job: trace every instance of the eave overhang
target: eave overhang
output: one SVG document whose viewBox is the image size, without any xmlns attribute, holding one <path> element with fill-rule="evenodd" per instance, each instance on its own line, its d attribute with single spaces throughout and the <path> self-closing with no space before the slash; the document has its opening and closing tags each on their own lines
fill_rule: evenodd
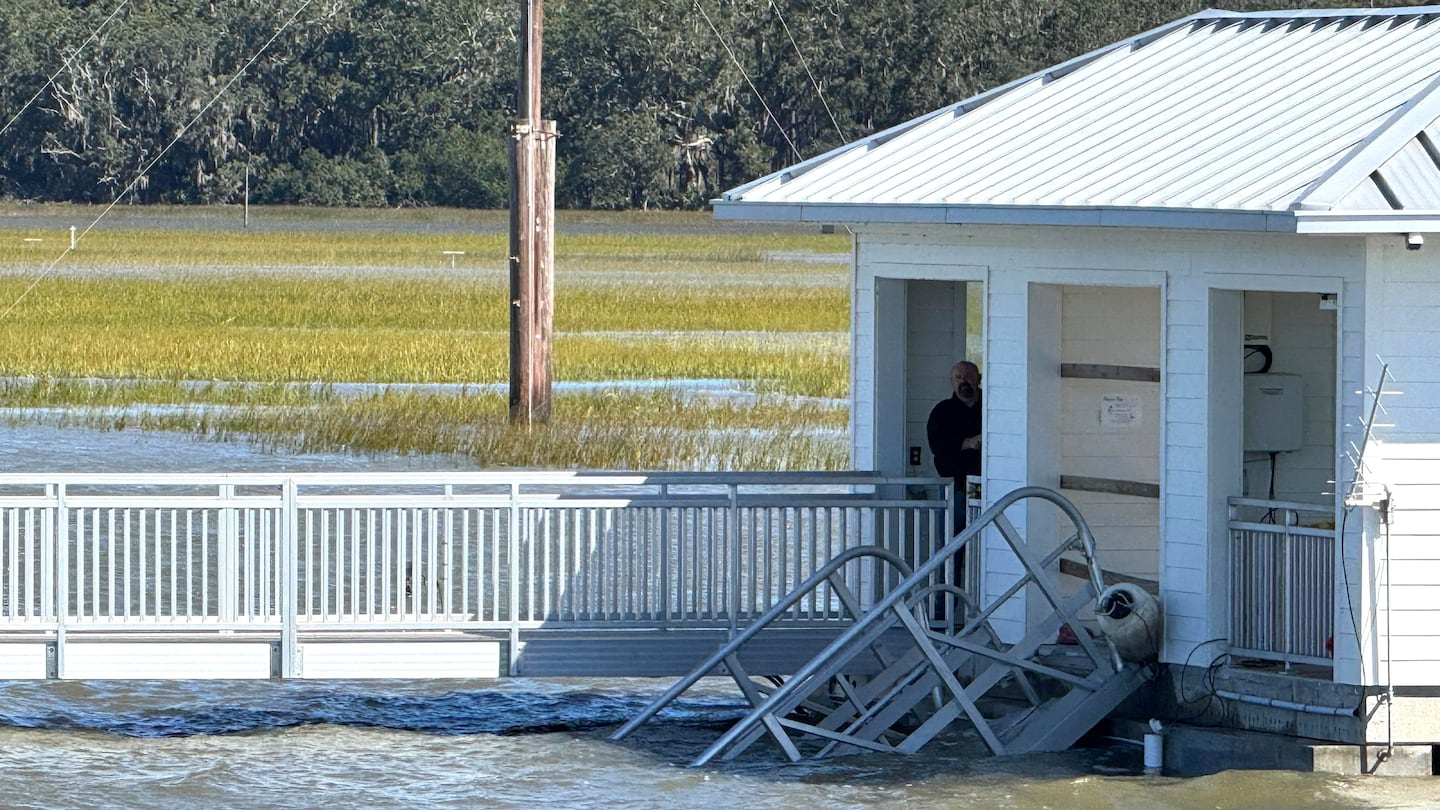
<svg viewBox="0 0 1440 810">
<path fill-rule="evenodd" d="M 995 225 L 1101 227 L 1315 234 L 1347 234 L 1440 233 L 1440 210 L 1359 212 L 1351 211 L 1253 211 L 1111 207 L 943 206 L 886 204 L 868 205 L 807 203 L 745 203 L 720 199 L 711 202 L 717 220 L 805 223 L 858 226 L 871 225 Z"/>
<path fill-rule="evenodd" d="M 715 219 L 850 225 L 878 224 L 891 225 L 958 225 L 962 224 L 1146 228 L 1266 232 L 1297 232 L 1294 212 L 1278 212 L 1095 206 L 1054 207 L 1018 206 L 790 203 L 747 203 L 720 199 L 712 201 Z"/>
</svg>

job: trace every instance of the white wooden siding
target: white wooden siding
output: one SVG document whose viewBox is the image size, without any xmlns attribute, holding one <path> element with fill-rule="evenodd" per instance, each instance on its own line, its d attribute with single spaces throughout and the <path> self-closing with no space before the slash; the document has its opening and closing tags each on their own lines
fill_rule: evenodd
<svg viewBox="0 0 1440 810">
<path fill-rule="evenodd" d="M 1384 412 L 1371 443 L 1372 482 L 1389 487 L 1394 511 L 1388 534 L 1391 609 L 1387 610 L 1385 582 L 1385 534 L 1366 543 L 1352 543 L 1351 554 L 1365 553 L 1360 565 L 1379 574 L 1358 596 L 1362 603 L 1361 629 L 1374 627 L 1377 636 L 1370 645 L 1383 653 L 1387 621 L 1393 640 L 1391 668 L 1385 669 L 1381 653 L 1365 671 L 1369 683 L 1440 686 L 1440 365 L 1436 356 L 1440 334 L 1440 254 L 1430 250 L 1406 251 L 1399 237 L 1373 237 L 1367 313 L 1367 388 L 1379 382 L 1379 362 L 1386 362 L 1394 379 L 1386 388 L 1400 393 L 1383 398 Z"/>
<path fill-rule="evenodd" d="M 1223 560 L 1215 544 L 1222 535 L 1213 528 L 1216 516 L 1224 513 L 1211 505 L 1220 494 L 1209 480 L 1210 456 L 1209 409 L 1195 409 L 1193 400 L 1208 400 L 1211 373 L 1209 339 L 1197 346 L 1173 341 L 1168 330 L 1181 330 L 1178 335 L 1210 334 L 1210 289 L 1203 275 L 1177 271 L 1170 274 L 1165 293 L 1166 334 L 1162 391 L 1166 404 L 1162 437 L 1162 512 L 1161 591 L 1166 639 L 1163 660 L 1206 664 L 1218 650 L 1200 645 L 1222 634 L 1216 587 L 1223 580 L 1218 569 Z M 1183 488 L 1172 483 L 1176 476 L 1192 477 L 1198 474 L 1207 475 L 1205 486 Z"/>
<path fill-rule="evenodd" d="M 861 470 L 877 470 L 874 446 L 875 342 L 875 316 L 874 309 L 876 292 L 873 273 L 866 271 L 863 265 L 857 262 L 852 280 L 851 343 L 851 387 L 850 432 L 852 448 L 852 465 Z"/>
<path fill-rule="evenodd" d="M 1224 436 L 1214 433 L 1209 405 L 1214 373 L 1210 353 L 1212 291 L 1340 292 L 1342 333 L 1336 394 L 1343 392 L 1333 447 L 1359 439 L 1354 424 L 1363 409 L 1357 391 L 1368 384 L 1364 335 L 1366 250 L 1364 238 L 1154 231 L 1133 229 L 938 225 L 857 228 L 855 441 L 857 465 L 871 458 L 865 451 L 874 397 L 873 357 L 864 353 L 874 342 L 875 323 L 862 310 L 873 297 L 874 277 L 950 280 L 987 278 L 985 310 L 986 493 L 990 499 L 1021 485 L 1055 483 L 1031 479 L 1030 412 L 1043 404 L 1031 402 L 1028 387 L 1034 361 L 1029 352 L 1031 285 L 1107 285 L 1161 288 L 1162 328 L 1159 479 L 1161 486 L 1159 567 L 1166 618 L 1166 662 L 1204 664 L 1221 648 L 1201 645 L 1223 635 L 1226 625 L 1225 496 L 1239 494 L 1239 471 L 1212 469 L 1211 445 L 1238 440 L 1233 430 Z M 1337 680 L 1353 682 L 1360 670 L 1344 612 L 1337 619 Z M 991 547 L 985 584 L 991 594 L 1008 585 L 1018 569 Z M 1006 616 L 1016 627 L 1001 627 L 1008 636 L 1023 620 L 1023 607 Z M 1238 300 L 1227 328 L 1242 329 Z M 1352 579 L 1361 576 L 1358 556 L 1349 571 Z"/>
<path fill-rule="evenodd" d="M 1010 268 L 997 265 L 987 286 L 986 357 L 983 463 L 986 502 L 1032 481 L 1028 465 L 1028 421 L 1030 388 L 1027 383 L 1029 364 L 1027 350 L 1029 329 L 1027 281 L 1023 274 L 1007 272 Z M 1024 570 L 1002 539 L 992 535 L 986 538 L 984 554 L 985 570 L 982 578 L 983 600 L 987 602 L 1010 587 Z M 996 629 L 1007 641 L 1023 638 L 1027 611 L 1022 595 L 997 616 Z M 1012 514 L 1014 524 L 1024 537 L 1029 529 L 1026 513 Z"/>
<path fill-rule="evenodd" d="M 1159 383 L 1092 379 L 1062 379 L 1060 470 L 1064 475 L 1159 483 L 1160 388 Z M 1062 289 L 1061 362 L 1159 368 L 1162 331 L 1160 300 L 1158 288 L 1070 285 Z M 1095 536 L 1102 565 L 1108 570 L 1158 580 L 1159 500 L 1067 490 L 1066 496 L 1080 508 Z M 1105 396 L 1128 396 L 1138 405 L 1136 422 L 1126 426 L 1108 425 L 1100 418 Z"/>
<path fill-rule="evenodd" d="M 1400 248 L 1398 236 L 1381 251 L 1381 273 L 1383 280 L 1372 316 L 1376 319 L 1371 339 L 1372 352 L 1388 363 L 1403 395 L 1386 400 L 1387 422 L 1396 425 L 1385 433 L 1395 441 L 1418 436 L 1440 436 L 1440 359 L 1435 355 L 1440 339 L 1440 318 L 1437 313 L 1440 302 L 1440 250 L 1406 251 Z"/>
<path fill-rule="evenodd" d="M 1390 483 L 1394 509 L 1392 523 L 1373 546 L 1378 575 L 1375 592 L 1376 623 L 1374 645 L 1383 653 L 1388 639 L 1394 654 L 1391 673 L 1382 668 L 1376 673 L 1379 683 L 1391 678 L 1396 685 L 1440 685 L 1440 631 L 1440 520 L 1440 444 L 1425 443 L 1383 447 L 1383 478 Z M 1385 542 L 1389 543 L 1388 590 L 1386 586 Z"/>
</svg>

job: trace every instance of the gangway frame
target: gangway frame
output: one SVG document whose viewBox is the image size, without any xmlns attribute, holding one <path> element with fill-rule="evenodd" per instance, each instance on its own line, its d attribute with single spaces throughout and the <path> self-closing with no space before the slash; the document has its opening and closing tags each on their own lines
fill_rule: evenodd
<svg viewBox="0 0 1440 810">
<path fill-rule="evenodd" d="M 670 703 L 712 672 L 723 671 L 730 675 L 752 706 L 759 707 L 765 702 L 765 695 L 774 691 L 751 678 L 740 661 L 738 653 L 745 644 L 787 613 L 791 608 L 827 583 L 852 617 L 859 619 L 866 615 L 862 602 L 846 584 L 843 575 L 845 566 L 857 560 L 871 559 L 888 565 L 901 575 L 903 581 L 913 574 L 912 568 L 896 553 L 888 549 L 873 546 L 847 549 L 834 557 L 753 622 L 748 625 L 718 651 L 673 685 L 644 711 L 615 734 L 613 738 L 618 740 L 651 719 Z M 872 639 L 870 645 L 882 666 L 891 664 L 893 658 L 885 649 L 881 639 Z M 771 731 L 792 759 L 799 759 L 799 754 L 787 737 L 775 726 Z M 773 720 L 762 720 L 768 728 L 772 726 Z"/>
<path fill-rule="evenodd" d="M 803 758 L 791 731 L 823 740 L 816 758 L 849 749 L 914 753 L 962 715 L 971 723 L 996 755 L 1067 749 L 1151 675 L 1149 668 L 1125 663 L 1107 638 L 1094 638 L 1079 624 L 1080 612 L 1094 605 L 1104 587 L 1093 536 L 1078 508 L 1057 492 L 1043 487 L 1022 487 L 1003 496 L 969 526 L 875 602 L 822 651 L 774 688 L 751 680 L 738 662 L 743 647 L 778 616 L 762 617 L 694 669 L 611 736 L 623 740 L 705 676 L 725 667 L 753 707 L 691 764 L 700 767 L 719 757 L 730 761 L 768 733 L 793 762 Z M 1010 587 L 977 611 L 974 600 L 962 598 L 966 612 L 963 627 L 934 627 L 925 619 L 931 597 L 947 595 L 927 580 L 992 525 L 1026 570 Z M 1043 558 L 1035 553 L 1004 513 L 1013 506 L 1035 499 L 1052 503 L 1070 520 L 1075 532 Z M 1001 644 L 989 621 L 1010 599 L 1032 585 L 1051 607 L 1051 614 L 1031 625 L 1023 639 L 1009 646 Z M 1003 683 L 1013 683 L 1029 707 L 995 722 L 984 714 L 978 701 Z M 1040 648 L 1054 638 L 1063 624 L 1072 626 L 1083 672 L 1071 661 L 1064 670 L 1039 659 Z M 1070 550 L 1081 553 L 1088 573 L 1080 592 L 1065 598 L 1049 568 Z M 860 656 L 877 656 L 884 669 L 862 681 L 848 677 Z M 797 600 L 831 574 L 822 569 L 783 601 Z M 1036 687 L 1042 678 L 1061 694 L 1044 699 Z M 896 655 L 896 636 L 909 646 Z M 909 717 L 918 722 L 903 730 L 898 726 Z"/>
</svg>

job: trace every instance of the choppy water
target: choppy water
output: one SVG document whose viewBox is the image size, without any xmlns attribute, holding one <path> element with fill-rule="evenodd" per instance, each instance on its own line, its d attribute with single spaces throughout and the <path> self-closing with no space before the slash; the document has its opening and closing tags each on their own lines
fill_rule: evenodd
<svg viewBox="0 0 1440 810">
<path fill-rule="evenodd" d="M 757 750 L 737 763 L 694 770 L 682 765 L 711 742 L 722 722 L 736 717 L 736 698 L 730 691 L 711 684 L 623 744 L 609 741 L 608 733 L 664 687 L 650 680 L 540 681 L 518 679 L 495 682 L 153 682 L 11 683 L 0 685 L 0 802 L 12 807 L 61 808 L 128 807 L 410 808 L 415 807 L 881 807 L 1087 808 L 1092 807 L 1425 807 L 1438 796 L 1431 780 L 1341 778 L 1289 773 L 1235 772 L 1188 780 L 1138 776 L 1138 754 L 1129 746 L 1084 749 L 1058 754 L 996 759 L 970 734 L 939 740 L 917 757 L 862 755 L 798 764 L 783 763 L 774 749 Z"/>
<path fill-rule="evenodd" d="M 1141 777 L 1139 749 L 1123 742 L 1047 755 L 994 759 L 975 735 L 961 731 L 910 757 L 867 754 L 790 765 L 773 748 L 758 745 L 737 762 L 699 769 L 685 768 L 737 714 L 739 695 L 723 682 L 708 683 L 624 743 L 609 742 L 608 735 L 669 684 L 645 679 L 541 681 L 511 678 L 499 681 L 195 682 L 0 682 L 0 806 L 23 808 L 416 808 L 420 807 L 857 808 L 901 805 L 919 808 L 1344 808 L 1440 806 L 1440 779 L 1372 778 L 1274 772 L 1230 772 L 1194 779 Z M 248 445 L 211 443 L 176 434 L 0 427 L 0 469 L 49 471 L 463 469 L 462 458 L 268 454 Z"/>
</svg>

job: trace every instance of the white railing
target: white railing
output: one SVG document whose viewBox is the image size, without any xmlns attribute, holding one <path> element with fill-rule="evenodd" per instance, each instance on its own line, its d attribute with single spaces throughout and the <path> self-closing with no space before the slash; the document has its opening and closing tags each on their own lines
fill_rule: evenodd
<svg viewBox="0 0 1440 810">
<path fill-rule="evenodd" d="M 408 473 L 124 475 L 0 475 L 0 634 L 126 633 L 244 631 L 283 635 L 353 630 L 508 630 L 590 626 L 650 628 L 743 626 L 843 549 L 878 544 L 920 563 L 949 538 L 951 492 L 936 479 L 890 479 L 862 473 L 643 474 L 518 472 L 514 473 Z M 823 591 L 793 607 L 786 618 L 795 622 L 840 620 L 842 610 L 836 595 Z M 846 577 L 857 592 L 879 593 L 875 569 L 857 561 Z"/>
<path fill-rule="evenodd" d="M 1332 660 L 1335 608 L 1335 548 L 1334 509 L 1324 506 L 1240 498 L 1230 498 L 1230 641 L 1232 654 L 1293 663 L 1329 664 Z"/>
</svg>

